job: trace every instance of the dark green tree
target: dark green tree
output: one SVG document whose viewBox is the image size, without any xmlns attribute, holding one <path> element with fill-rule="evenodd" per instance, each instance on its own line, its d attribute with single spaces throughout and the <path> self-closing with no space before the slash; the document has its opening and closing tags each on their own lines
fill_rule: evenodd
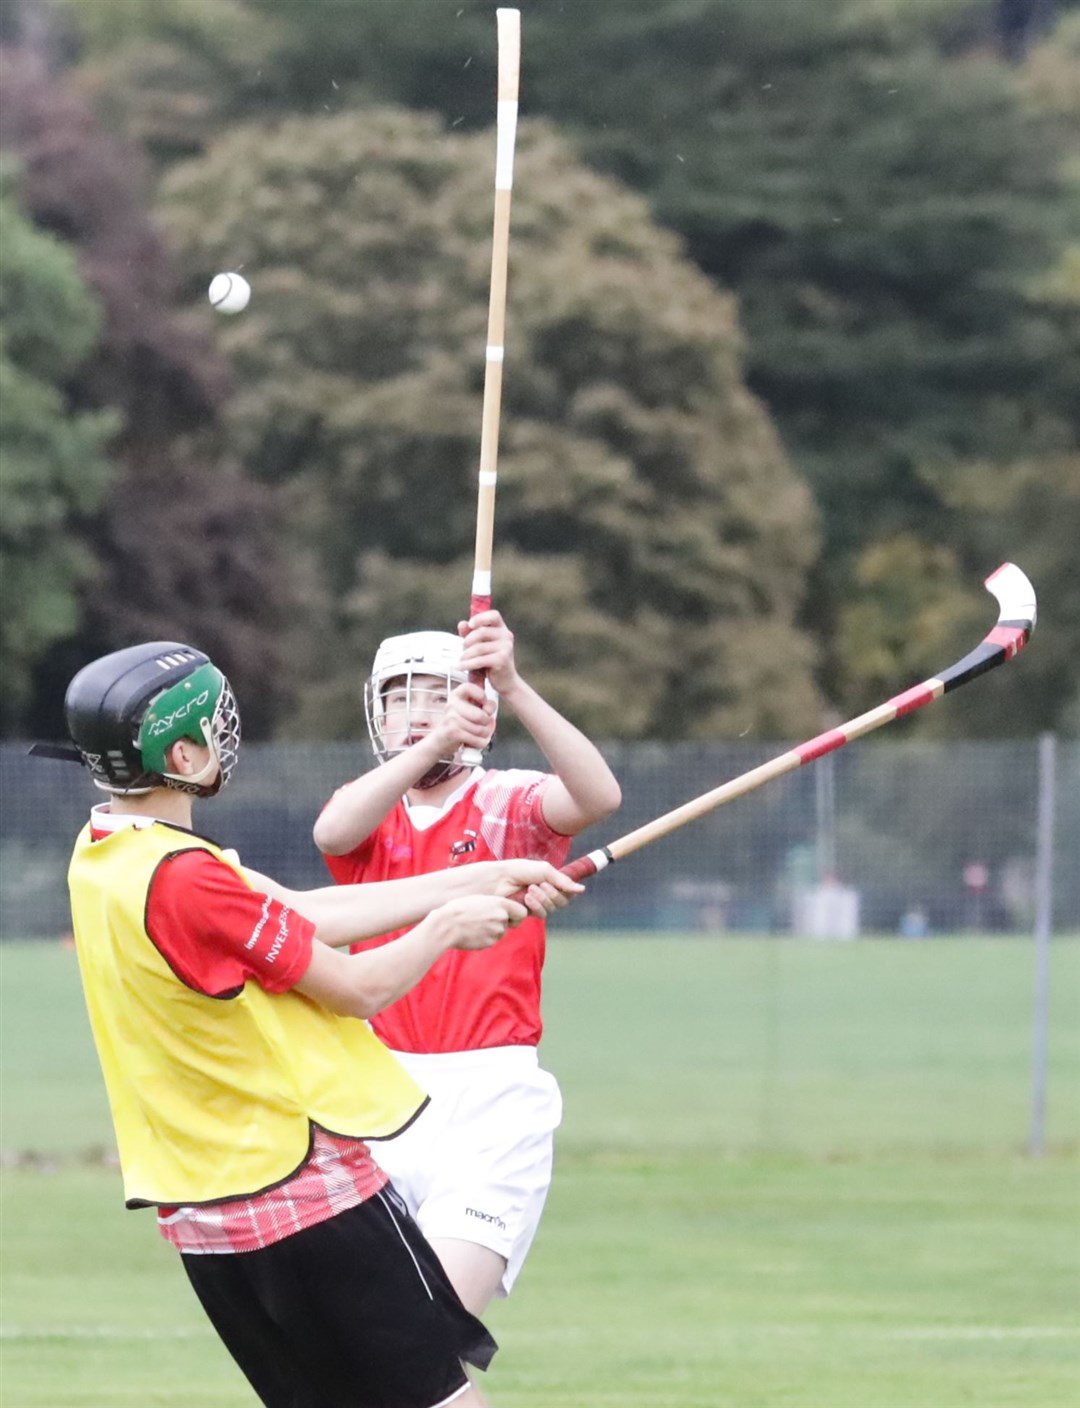
<svg viewBox="0 0 1080 1408">
<path fill-rule="evenodd" d="M 68 387 L 97 341 L 102 319 L 100 306 L 80 278 L 71 248 L 33 226 L 17 206 L 11 176 L 0 167 L 0 245 L 4 251 L 0 281 L 0 600 L 0 648 L 4 663 L 0 727 L 6 732 L 29 718 L 35 666 L 54 644 L 71 636 L 79 623 L 79 589 L 98 580 L 98 567 L 85 534 L 114 476 L 105 445 L 119 427 L 119 418 L 104 411 L 73 411 Z"/>
<path fill-rule="evenodd" d="M 1003 522 L 996 536 L 967 530 L 972 518 L 958 510 L 942 467 L 976 464 L 989 503 L 1005 491 L 1017 461 L 1064 454 L 1077 439 L 1076 307 L 1044 298 L 1040 283 L 1079 226 L 1065 159 L 1077 145 L 1053 114 L 1028 100 L 1018 76 L 1000 61 L 994 7 L 940 0 L 895 4 L 805 3 L 801 0 L 595 0 L 570 12 L 555 0 L 538 0 L 526 10 L 525 108 L 549 113 L 572 131 L 589 161 L 645 192 L 656 216 L 685 236 L 691 255 L 717 282 L 736 291 L 748 335 L 747 374 L 816 492 L 826 538 L 805 617 L 822 644 L 822 686 L 843 713 L 854 710 L 878 676 L 844 622 L 867 579 L 902 605 L 908 586 L 882 578 L 888 562 L 901 572 L 909 557 L 889 545 L 916 542 L 948 580 L 947 597 L 977 601 L 979 577 L 1016 549 Z M 439 109 L 464 125 L 489 121 L 494 26 L 487 5 L 435 6 L 403 19 L 399 7 L 366 6 L 362 35 L 349 36 L 350 5 L 330 4 L 290 50 L 290 100 L 314 104 L 328 99 L 325 77 Z M 1028 718 L 1052 722 L 1069 703 L 1056 671 L 1037 683 L 1048 692 Z M 251 0 L 285 26 L 296 20 L 291 0 Z M 931 631 L 919 654 L 932 657 L 939 638 Z M 1059 637 L 1051 653 L 1067 655 L 1071 641 Z"/>
<path fill-rule="evenodd" d="M 988 487 L 1019 461 L 1067 453 L 1079 434 L 1076 389 L 1077 304 L 1046 297 L 1046 275 L 1057 268 L 1066 279 L 1080 238 L 1074 174 L 1077 131 L 1062 114 L 1067 94 L 1075 94 L 1075 3 L 1044 6 L 1037 32 L 1046 35 L 1020 66 L 1003 62 L 998 0 L 594 0 L 571 8 L 560 0 L 533 0 L 524 12 L 523 110 L 547 114 L 571 134 L 588 161 L 644 192 L 655 215 L 684 236 L 692 256 L 715 281 L 735 291 L 747 332 L 746 373 L 819 501 L 826 536 L 804 619 L 820 642 L 820 686 L 838 709 L 850 713 L 877 676 L 873 662 L 852 650 L 864 634 L 846 629 L 847 609 L 868 579 L 901 603 L 908 588 L 881 575 L 908 562 L 911 542 L 936 563 L 954 600 L 978 598 L 978 578 L 995 565 L 985 533 L 970 535 L 947 490 L 943 467 L 977 464 Z M 268 87 L 255 96 L 249 78 L 227 91 L 244 101 L 319 112 L 383 97 L 439 111 L 460 130 L 491 123 L 496 30 L 490 0 L 437 0 L 405 7 L 395 0 L 244 0 L 244 13 L 265 20 L 266 53 L 250 66 Z M 1068 709 L 1067 696 L 1052 692 L 1036 712 L 1046 720 Z"/>
<path fill-rule="evenodd" d="M 568 116 L 590 158 L 646 191 L 659 218 L 683 232 L 699 265 L 738 294 L 748 333 L 748 376 L 816 490 L 827 534 L 809 617 L 825 646 L 826 687 L 845 713 L 861 700 L 866 660 L 844 649 L 853 637 L 837 629 L 847 602 L 859 596 L 861 558 L 900 535 L 955 563 L 954 591 L 992 567 L 938 488 L 941 463 L 979 462 L 989 482 L 1019 455 L 1058 451 L 1071 412 L 1057 372 L 1068 352 L 1069 336 L 1033 291 L 1034 280 L 1057 259 L 1070 215 L 1057 134 L 1024 99 L 1013 76 L 989 55 L 943 55 L 937 21 L 918 32 L 896 12 L 836 5 L 716 3 L 691 9 L 677 4 L 607 4 L 588 6 L 589 39 L 543 70 L 541 103 Z M 587 83 L 582 69 L 598 51 L 608 60 Z M 1051 717 L 1063 701 L 1059 694 L 1040 712 Z"/>
<path fill-rule="evenodd" d="M 166 250 L 142 200 L 138 151 L 103 132 L 83 99 L 34 55 L 11 47 L 0 50 L 0 139 L 21 164 L 20 195 L 34 224 L 68 245 L 103 317 L 90 357 L 64 368 L 65 405 L 74 416 L 112 407 L 123 417 L 108 450 L 116 471 L 77 548 L 80 584 L 77 615 L 55 629 L 51 648 L 36 652 L 30 701 L 7 728 L 58 734 L 64 683 L 92 655 L 145 638 L 189 639 L 218 657 L 246 701 L 245 720 L 255 734 L 268 729 L 289 690 L 288 668 L 277 641 L 276 622 L 288 589 L 285 564 L 278 554 L 267 492 L 244 474 L 215 433 L 219 409 L 228 391 L 228 372 L 204 329 L 189 330 L 173 308 L 175 289 Z M 17 488 L 21 504 L 43 491 L 32 463 Z M 99 481 L 95 459 L 87 460 L 87 491 Z"/>
<path fill-rule="evenodd" d="M 160 166 L 197 154 L 224 126 L 269 106 L 289 106 L 282 93 L 288 83 L 277 56 L 290 51 L 292 33 L 251 7 L 247 0 L 116 0 L 93 0 L 93 4 L 56 0 L 52 10 L 53 25 L 82 57 L 78 80 L 104 123 L 144 149 Z M 309 18 L 318 19 L 319 11 L 309 8 Z M 298 10 L 294 20 L 302 28 L 303 18 Z"/>
<path fill-rule="evenodd" d="M 1051 333 L 1058 355 L 1046 368 L 1039 392 L 1022 414 L 1015 407 L 1000 443 L 1019 446 L 1014 458 L 925 458 L 917 471 L 940 511 L 932 540 L 901 533 L 864 547 L 856 563 L 856 590 L 838 616 L 839 655 L 858 664 L 858 701 L 870 704 L 890 679 L 927 675 L 975 636 L 992 605 L 977 589 L 977 569 L 1011 557 L 1025 566 L 1043 602 L 1036 643 L 1017 667 L 999 673 L 982 689 L 965 693 L 952 709 L 926 717 L 925 730 L 986 735 L 1056 729 L 1080 732 L 1080 689 L 1074 664 L 1080 647 L 1080 599 L 1077 595 L 1075 560 L 1080 534 L 1080 411 L 1075 390 L 1080 384 L 1080 234 L 1076 243 L 1065 246 L 1057 265 L 1026 289 L 1027 302 Z M 1080 16 L 1072 15 L 1031 55 L 1021 78 L 1042 116 L 1055 126 L 1059 148 L 1080 154 Z M 1075 159 L 1063 169 L 1066 187 L 1080 212 L 1080 163 Z"/>
<path fill-rule="evenodd" d="M 520 638 L 524 666 L 553 700 L 596 735 L 680 737 L 750 732 L 769 737 L 815 726 L 809 645 L 793 624 L 817 542 L 812 505 L 741 377 L 742 346 L 731 299 L 715 291 L 649 219 L 642 201 L 583 168 L 550 128 L 528 123 L 518 135 L 496 546 L 497 597 Z M 452 628 L 468 603 L 490 254 L 492 139 L 449 132 L 435 119 L 395 108 L 230 130 L 201 160 L 174 168 L 163 183 L 161 211 L 196 298 L 214 268 L 242 267 L 256 291 L 246 314 L 217 324 L 238 383 L 226 422 L 235 451 L 278 494 L 312 594 L 297 605 L 296 651 L 310 663 L 299 730 L 354 732 L 360 680 L 380 635 L 428 623 Z"/>
</svg>

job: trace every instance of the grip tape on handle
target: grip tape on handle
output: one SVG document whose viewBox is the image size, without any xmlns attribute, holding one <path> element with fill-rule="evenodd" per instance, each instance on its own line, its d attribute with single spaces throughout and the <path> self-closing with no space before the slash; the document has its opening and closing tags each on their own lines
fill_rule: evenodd
<svg viewBox="0 0 1080 1408">
<path fill-rule="evenodd" d="M 492 595 L 479 595 L 474 593 L 470 598 L 469 613 L 470 620 L 478 614 L 491 609 L 492 603 Z M 483 757 L 483 751 L 477 748 L 467 747 L 462 749 L 459 756 L 463 765 L 471 768 L 479 765 Z M 469 673 L 469 682 L 482 688 L 486 678 L 482 671 L 475 671 Z"/>
</svg>

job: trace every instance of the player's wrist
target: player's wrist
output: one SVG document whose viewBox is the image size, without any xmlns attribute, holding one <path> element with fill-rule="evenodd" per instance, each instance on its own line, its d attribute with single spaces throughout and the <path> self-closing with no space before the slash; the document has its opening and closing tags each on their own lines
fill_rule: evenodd
<svg viewBox="0 0 1080 1408">
<path fill-rule="evenodd" d="M 503 702 L 513 707 L 515 699 L 522 698 L 533 692 L 523 677 L 515 670 L 508 680 L 504 683 L 498 683 L 492 679 L 492 685 Z"/>
<path fill-rule="evenodd" d="M 421 960 L 430 965 L 454 946 L 457 926 L 451 900 L 433 910 L 417 925 L 407 935 Z"/>
<path fill-rule="evenodd" d="M 420 778 L 437 762 L 445 756 L 449 756 L 448 746 L 442 736 L 436 733 L 429 733 L 409 746 L 402 756 L 407 759 L 411 776 L 410 786 Z"/>
<path fill-rule="evenodd" d="M 461 947 L 469 939 L 470 929 L 475 925 L 475 918 L 470 922 L 472 907 L 467 901 L 476 899 L 475 895 L 462 897 L 449 900 L 431 915 L 432 929 L 430 940 L 434 959 L 451 950 Z"/>
<path fill-rule="evenodd" d="M 481 861 L 453 868 L 445 872 L 448 879 L 448 891 L 447 900 L 451 901 L 479 894 L 490 894 L 495 892 L 496 878 L 495 861 Z"/>
</svg>

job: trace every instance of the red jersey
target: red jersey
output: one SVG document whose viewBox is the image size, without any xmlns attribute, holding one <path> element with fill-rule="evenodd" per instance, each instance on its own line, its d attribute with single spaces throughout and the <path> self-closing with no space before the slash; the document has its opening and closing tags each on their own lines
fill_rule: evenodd
<svg viewBox="0 0 1080 1408">
<path fill-rule="evenodd" d="M 324 858 L 337 883 L 358 883 L 405 878 L 475 861 L 525 857 L 563 864 L 572 839 L 553 831 L 544 819 L 541 802 L 550 775 L 532 771 L 476 771 L 433 817 L 400 800 L 378 828 L 348 855 Z M 492 948 L 477 952 L 453 950 L 443 955 L 411 991 L 371 1019 L 375 1031 L 392 1050 L 418 1053 L 444 1053 L 514 1045 L 537 1046 L 542 1032 L 540 1009 L 541 974 L 545 953 L 545 921 L 531 916 Z M 354 946 L 354 952 L 388 943 L 405 929 Z"/>
</svg>

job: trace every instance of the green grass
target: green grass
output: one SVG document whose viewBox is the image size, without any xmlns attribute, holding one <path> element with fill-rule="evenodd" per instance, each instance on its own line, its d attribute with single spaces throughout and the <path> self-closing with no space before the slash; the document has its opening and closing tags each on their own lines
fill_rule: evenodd
<svg viewBox="0 0 1080 1408">
<path fill-rule="evenodd" d="M 1032 953 L 1022 941 L 828 944 L 557 937 L 548 963 L 546 1063 L 560 1075 L 567 1106 L 549 1211 L 517 1293 L 488 1317 L 503 1347 L 487 1383 L 494 1408 L 997 1408 L 1067 1408 L 1080 1398 L 1080 945 L 1054 945 L 1048 1156 L 1026 1159 Z M 4 1408 L 243 1407 L 253 1397 L 208 1328 L 150 1214 L 123 1212 L 118 1174 L 96 1162 L 111 1141 L 71 953 L 56 946 L 0 946 L 4 1149 L 38 1151 L 33 1162 L 4 1170 L 2 1392 Z"/>
<path fill-rule="evenodd" d="M 1029 1107 L 1033 954 L 1030 941 L 982 940 L 834 943 L 775 940 L 676 940 L 652 937 L 630 941 L 556 939 L 548 961 L 545 1058 L 561 1079 L 569 1108 L 563 1145 L 598 1149 L 683 1148 L 760 1154 L 771 1151 L 820 1157 L 910 1151 L 1010 1152 L 1025 1147 Z M 1047 1136 L 1061 1148 L 1080 1148 L 1080 944 L 1062 940 L 1052 956 L 1051 1102 Z"/>
</svg>

